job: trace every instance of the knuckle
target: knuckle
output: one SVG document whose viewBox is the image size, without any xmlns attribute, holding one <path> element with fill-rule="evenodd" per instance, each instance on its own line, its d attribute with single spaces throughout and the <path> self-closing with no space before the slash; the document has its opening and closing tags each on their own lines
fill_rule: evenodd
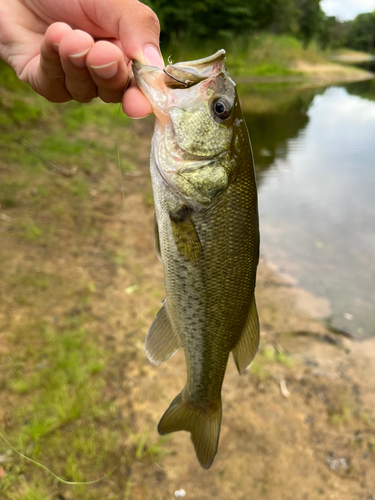
<svg viewBox="0 0 375 500">
<path fill-rule="evenodd" d="M 152 9 L 144 4 L 140 4 L 140 7 L 138 13 L 139 18 L 139 22 L 141 23 L 153 32 L 158 36 L 160 32 L 160 25 L 158 17 Z"/>
<path fill-rule="evenodd" d="M 67 83 L 67 89 L 74 100 L 75 100 L 82 103 L 87 103 L 97 97 L 97 92 L 96 87 L 84 88 L 77 89 L 75 86 L 71 86 Z"/>
<path fill-rule="evenodd" d="M 48 82 L 48 84 L 43 85 L 40 90 L 36 90 L 39 93 L 49 101 L 55 103 L 61 103 L 66 102 L 72 99 L 71 94 L 65 86 L 64 82 L 56 79 L 57 80 L 52 80 Z"/>
</svg>

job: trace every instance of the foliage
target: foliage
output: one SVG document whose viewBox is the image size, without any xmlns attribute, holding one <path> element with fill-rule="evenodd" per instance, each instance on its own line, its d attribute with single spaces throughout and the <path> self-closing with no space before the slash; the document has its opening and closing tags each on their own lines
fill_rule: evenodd
<svg viewBox="0 0 375 500">
<path fill-rule="evenodd" d="M 272 33 L 286 33 L 298 36 L 307 44 L 318 31 L 323 15 L 320 5 L 320 0 L 264 0 L 260 2 L 256 0 L 194 0 L 188 1 L 178 0 L 172 3 L 165 0 L 145 0 L 147 4 L 155 11 L 160 20 L 162 32 L 161 42 L 164 49 L 186 41 L 193 44 L 201 43 L 203 38 L 214 40 L 229 41 L 232 37 L 244 34 L 248 36 L 261 31 L 268 31 Z"/>
<path fill-rule="evenodd" d="M 319 38 L 321 45 L 324 50 L 329 48 L 333 49 L 337 48 L 342 47 L 346 44 L 351 23 L 347 22 L 340 22 L 336 17 L 332 16 L 325 16 L 321 25 L 320 29 Z"/>
<path fill-rule="evenodd" d="M 301 40 L 305 48 L 314 39 L 318 40 L 323 49 L 347 46 L 366 51 L 374 50 L 375 43 L 375 13 L 360 14 L 354 21 L 341 22 L 333 16 L 326 16 L 323 12 L 321 6 L 321 0 L 264 0 L 260 2 L 256 0 L 191 0 L 187 2 L 183 0 L 176 0 L 172 2 L 165 0 L 144 0 L 158 15 L 161 26 L 161 42 L 163 51 L 172 53 L 177 46 L 187 45 L 191 48 L 200 47 L 203 41 L 209 40 L 226 46 L 233 38 L 237 40 L 242 37 L 250 38 L 262 31 L 274 34 L 285 34 L 294 36 Z"/>
<path fill-rule="evenodd" d="M 358 15 L 350 25 L 350 26 L 347 38 L 347 45 L 355 49 L 370 52 L 375 50 L 375 10 L 374 12 L 362 14 Z"/>
</svg>

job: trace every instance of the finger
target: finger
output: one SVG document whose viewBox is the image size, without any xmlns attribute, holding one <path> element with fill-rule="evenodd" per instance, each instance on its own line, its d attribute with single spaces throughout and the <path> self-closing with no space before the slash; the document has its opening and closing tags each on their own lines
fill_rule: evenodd
<svg viewBox="0 0 375 500">
<path fill-rule="evenodd" d="M 144 64 L 147 64 L 163 68 L 164 64 L 159 47 L 160 26 L 159 21 L 155 13 L 147 6 L 138 1 L 128 12 L 121 17 L 119 25 L 119 31 L 120 39 L 125 55 L 131 60 L 137 60 Z"/>
<path fill-rule="evenodd" d="M 111 9 L 108 9 L 108 3 L 105 1 L 80 0 L 80 4 L 87 17 L 111 37 L 116 38 L 120 40 L 125 56 L 130 60 L 137 60 L 144 64 L 150 64 L 159 67 L 164 67 L 164 65 L 159 48 L 160 25 L 156 14 L 145 4 L 135 0 L 114 0 L 111 5 Z"/>
<path fill-rule="evenodd" d="M 105 102 L 113 102 L 117 103 L 122 101 L 123 94 L 130 78 L 128 70 L 124 60 L 124 56 L 120 48 L 108 41 L 98 41 L 93 45 L 88 54 L 86 60 L 86 64 L 92 79 L 97 87 L 98 96 Z"/>
<path fill-rule="evenodd" d="M 48 100 L 54 102 L 66 102 L 72 98 L 65 85 L 65 74 L 62 67 L 59 52 L 59 44 L 64 35 L 73 31 L 66 23 L 53 23 L 46 31 L 45 35 L 41 44 L 39 65 L 37 71 L 33 87 Z"/>
<path fill-rule="evenodd" d="M 142 118 L 153 112 L 151 106 L 149 102 L 142 93 L 139 89 L 133 77 L 123 97 L 122 106 L 123 110 L 129 117 L 134 118 Z"/>
<path fill-rule="evenodd" d="M 87 103 L 97 96 L 97 89 L 86 66 L 86 58 L 90 50 L 94 44 L 93 38 L 86 32 L 79 30 L 73 30 L 63 37 L 59 45 L 59 53 L 61 58 L 61 62 L 65 75 L 65 85 L 68 90 L 74 99 L 80 102 Z"/>
</svg>

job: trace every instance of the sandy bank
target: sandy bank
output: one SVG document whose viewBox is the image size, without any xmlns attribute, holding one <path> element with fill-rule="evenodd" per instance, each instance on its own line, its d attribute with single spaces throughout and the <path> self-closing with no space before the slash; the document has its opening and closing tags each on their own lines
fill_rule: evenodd
<svg viewBox="0 0 375 500">
<path fill-rule="evenodd" d="M 235 77 L 236 83 L 243 83 L 306 83 L 316 85 L 325 85 L 343 82 L 343 83 L 367 80 L 374 78 L 374 73 L 351 66 L 330 62 L 315 64 L 305 61 L 299 60 L 290 69 L 296 72 L 296 74 L 271 77 L 263 76 Z"/>
</svg>

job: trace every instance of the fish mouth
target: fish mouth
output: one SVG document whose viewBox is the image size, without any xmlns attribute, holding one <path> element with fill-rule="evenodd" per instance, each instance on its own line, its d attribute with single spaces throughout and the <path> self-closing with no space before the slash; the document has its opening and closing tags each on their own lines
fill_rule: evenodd
<svg viewBox="0 0 375 500">
<path fill-rule="evenodd" d="M 172 88 L 175 82 L 182 84 L 186 87 L 193 85 L 223 70 L 225 65 L 225 55 L 226 53 L 224 49 L 221 49 L 212 55 L 201 59 L 191 61 L 179 62 L 174 64 L 172 63 L 168 65 L 163 69 L 158 68 L 153 66 L 145 65 L 135 60 L 133 62 L 133 69 L 137 82 L 142 80 L 142 73 L 165 73 L 165 85 L 171 84 Z"/>
<path fill-rule="evenodd" d="M 143 64 L 138 61 L 133 61 L 133 71 L 135 79 L 140 89 L 150 103 L 156 116 L 166 124 L 167 118 L 167 111 L 175 102 L 170 90 L 175 89 L 185 89 L 190 88 L 197 84 L 216 76 L 225 69 L 225 50 L 221 49 L 214 54 L 205 58 L 168 65 L 163 69 Z"/>
</svg>

